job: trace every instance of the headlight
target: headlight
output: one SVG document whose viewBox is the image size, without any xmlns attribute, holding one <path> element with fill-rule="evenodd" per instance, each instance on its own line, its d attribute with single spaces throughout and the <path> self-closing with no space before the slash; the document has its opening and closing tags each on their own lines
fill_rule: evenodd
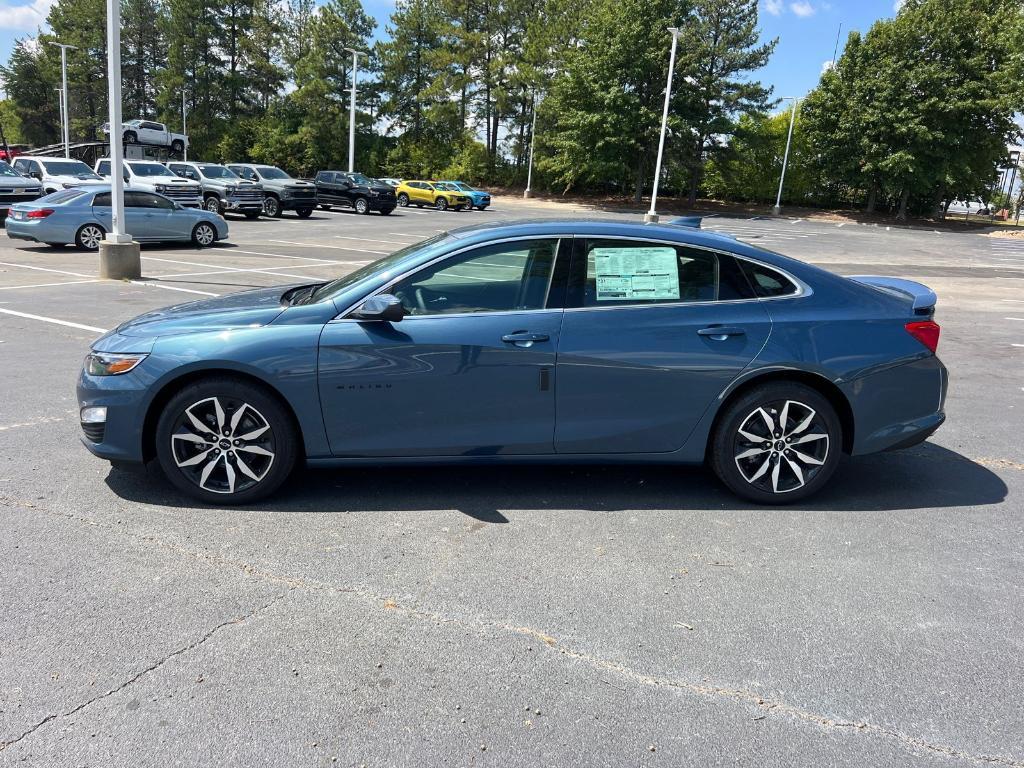
<svg viewBox="0 0 1024 768">
<path fill-rule="evenodd" d="M 33 188 L 25 190 L 27 194 L 37 194 L 41 192 L 41 188 L 36 187 L 38 188 Z"/>
<path fill-rule="evenodd" d="M 155 191 L 159 193 L 163 193 L 167 192 L 168 188 L 164 185 L 159 184 L 155 186 Z"/>
<path fill-rule="evenodd" d="M 232 186 L 226 186 L 225 189 L 225 194 L 230 195 L 228 196 L 235 194 L 236 190 L 236 187 Z"/>
<path fill-rule="evenodd" d="M 147 354 L 132 354 L 98 353 L 93 352 L 88 355 L 85 362 L 85 369 L 88 374 L 96 376 L 104 376 L 124 374 L 132 370 L 147 357 Z"/>
</svg>

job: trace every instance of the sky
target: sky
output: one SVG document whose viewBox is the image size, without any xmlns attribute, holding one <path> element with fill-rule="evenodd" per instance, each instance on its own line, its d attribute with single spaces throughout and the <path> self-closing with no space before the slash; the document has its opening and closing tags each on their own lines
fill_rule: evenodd
<svg viewBox="0 0 1024 768">
<path fill-rule="evenodd" d="M 824 65 L 832 60 L 837 34 L 841 25 L 840 51 L 850 30 L 866 31 L 875 20 L 892 16 L 900 0 L 760 0 L 760 24 L 763 40 L 780 39 L 768 65 L 752 76 L 773 87 L 775 96 L 803 96 L 816 85 Z M 34 35 L 38 27 L 44 24 L 50 6 L 54 0 L 0 0 L 0 62 L 6 63 L 17 38 Z M 364 8 L 378 20 L 377 36 L 381 36 L 393 5 L 393 0 L 363 0 Z M 666 54 L 670 38 L 666 32 Z"/>
</svg>

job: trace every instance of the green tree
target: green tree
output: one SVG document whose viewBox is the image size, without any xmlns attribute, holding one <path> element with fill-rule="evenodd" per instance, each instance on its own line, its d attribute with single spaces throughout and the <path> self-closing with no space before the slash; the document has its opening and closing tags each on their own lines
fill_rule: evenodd
<svg viewBox="0 0 1024 768">
<path fill-rule="evenodd" d="M 14 105 L 20 124 L 21 135 L 25 142 L 38 145 L 48 145 L 60 141 L 60 114 L 57 96 L 53 89 L 59 86 L 59 69 L 55 74 L 53 64 L 35 38 L 17 40 L 7 66 L 0 68 L 9 100 Z"/>
</svg>

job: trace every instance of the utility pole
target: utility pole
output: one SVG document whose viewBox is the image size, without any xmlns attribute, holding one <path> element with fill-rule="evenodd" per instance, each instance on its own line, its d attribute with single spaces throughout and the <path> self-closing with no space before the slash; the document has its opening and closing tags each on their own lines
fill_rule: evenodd
<svg viewBox="0 0 1024 768">
<path fill-rule="evenodd" d="M 357 79 L 358 57 L 361 53 L 365 53 L 352 48 L 345 48 L 345 50 L 351 53 L 353 57 L 353 63 L 351 93 L 350 98 L 350 120 L 349 143 L 348 173 L 352 173 L 354 169 L 355 137 L 356 113 L 356 97 Z"/>
<path fill-rule="evenodd" d="M 781 198 L 788 159 L 795 120 L 795 116 L 799 99 L 796 97 L 783 97 L 783 100 L 792 99 L 793 104 L 782 168 L 776 203 L 773 209 L 773 214 L 778 216 L 781 212 Z"/>
<path fill-rule="evenodd" d="M 530 198 L 532 193 L 531 187 L 532 181 L 532 170 L 534 159 L 535 136 L 536 130 L 537 106 L 537 95 L 535 90 L 533 100 L 533 110 L 531 132 L 531 138 L 529 156 L 527 185 L 523 195 L 524 198 Z"/>
<path fill-rule="evenodd" d="M 667 124 L 667 118 L 669 110 L 676 52 L 678 39 L 680 32 L 679 28 L 671 27 L 667 29 L 672 35 L 668 73 L 660 136 L 653 184 L 650 211 L 644 216 L 644 222 L 656 223 L 659 219 L 656 209 L 657 195 L 660 178 Z"/>
<path fill-rule="evenodd" d="M 69 133 L 68 110 L 68 92 L 67 69 L 67 50 L 77 50 L 76 46 L 51 41 L 50 44 L 61 48 L 62 78 L 62 91 L 61 108 L 62 132 L 65 158 L 69 158 Z"/>
</svg>

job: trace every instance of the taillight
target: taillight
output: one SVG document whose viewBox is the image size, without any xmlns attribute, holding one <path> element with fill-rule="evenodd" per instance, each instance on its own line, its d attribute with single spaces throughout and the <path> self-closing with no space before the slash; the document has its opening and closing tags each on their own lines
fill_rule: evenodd
<svg viewBox="0 0 1024 768">
<path fill-rule="evenodd" d="M 45 209 L 30 210 L 27 214 L 27 218 L 32 219 L 38 219 L 45 218 L 54 213 L 54 209 L 43 208 Z"/>
<path fill-rule="evenodd" d="M 910 322 L 905 324 L 905 329 L 909 333 L 932 352 L 936 352 L 940 334 L 940 326 L 933 321 L 922 321 L 918 322 Z"/>
</svg>

